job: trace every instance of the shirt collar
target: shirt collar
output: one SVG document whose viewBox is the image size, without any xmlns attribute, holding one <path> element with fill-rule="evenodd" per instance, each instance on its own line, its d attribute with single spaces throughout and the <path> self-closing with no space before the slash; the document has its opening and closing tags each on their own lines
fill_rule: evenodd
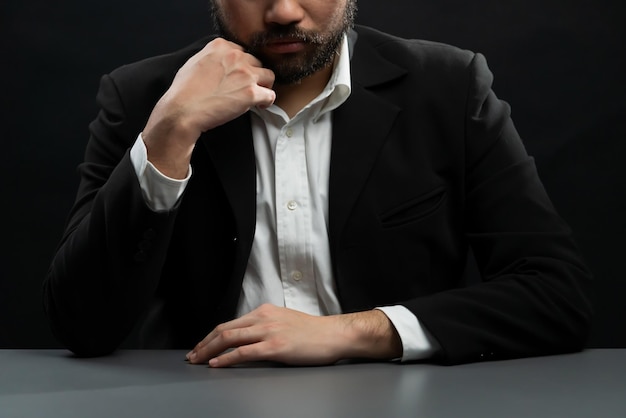
<svg viewBox="0 0 626 418">
<path fill-rule="evenodd" d="M 351 93 L 350 55 L 347 36 L 345 34 L 339 54 L 335 61 L 335 66 L 329 82 L 324 91 L 319 95 L 322 96 L 328 90 L 328 99 L 326 103 L 322 108 L 318 117 L 323 113 L 334 110 L 346 101 Z"/>
<path fill-rule="evenodd" d="M 333 71 L 329 80 L 323 91 L 300 111 L 294 118 L 314 107 L 317 108 L 312 118 L 314 124 L 324 114 L 337 108 L 347 100 L 351 93 L 350 54 L 347 35 L 344 35 L 338 56 L 335 59 Z M 265 109 L 261 109 L 257 107 L 253 107 L 251 111 L 263 118 L 264 112 L 269 112 L 278 115 L 284 115 L 283 111 L 275 105 L 273 105 Z M 322 105 L 314 106 L 321 102 Z"/>
</svg>

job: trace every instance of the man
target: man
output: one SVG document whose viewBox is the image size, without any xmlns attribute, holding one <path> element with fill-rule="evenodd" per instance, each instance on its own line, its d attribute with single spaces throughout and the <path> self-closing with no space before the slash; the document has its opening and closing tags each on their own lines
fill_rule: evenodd
<svg viewBox="0 0 626 418">
<path fill-rule="evenodd" d="M 589 327 L 590 310 L 586 293 L 590 281 L 566 226 L 555 212 L 509 118 L 509 108 L 490 91 L 492 77 L 481 55 L 430 42 L 402 40 L 364 27 L 352 29 L 357 0 L 213 0 L 213 13 L 221 37 L 206 39 L 180 51 L 120 68 L 102 79 L 98 100 L 103 108 L 91 128 L 77 199 L 45 284 L 45 306 L 57 337 L 78 355 L 103 355 L 115 350 L 134 329 L 137 346 L 159 348 L 195 347 L 186 355 L 189 362 L 221 367 L 259 359 L 295 364 L 329 364 L 345 358 L 428 360 L 450 364 L 581 350 Z M 460 280 L 470 245 L 485 281 L 465 288 Z"/>
</svg>

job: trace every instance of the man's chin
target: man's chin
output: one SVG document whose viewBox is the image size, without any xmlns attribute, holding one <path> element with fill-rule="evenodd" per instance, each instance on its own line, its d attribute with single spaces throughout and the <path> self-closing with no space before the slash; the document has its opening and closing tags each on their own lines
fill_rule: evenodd
<svg viewBox="0 0 626 418">
<path fill-rule="evenodd" d="M 301 59 L 290 59 L 287 57 L 283 57 L 281 64 L 276 64 L 272 61 L 262 61 L 265 67 L 273 71 L 275 76 L 275 84 L 284 85 L 289 85 L 298 84 L 305 78 L 317 72 L 316 68 L 312 68 L 308 65 L 303 65 Z"/>
<path fill-rule="evenodd" d="M 274 86 L 292 86 L 301 84 L 303 80 L 312 74 L 295 74 L 279 75 L 275 73 L 275 77 Z"/>
</svg>

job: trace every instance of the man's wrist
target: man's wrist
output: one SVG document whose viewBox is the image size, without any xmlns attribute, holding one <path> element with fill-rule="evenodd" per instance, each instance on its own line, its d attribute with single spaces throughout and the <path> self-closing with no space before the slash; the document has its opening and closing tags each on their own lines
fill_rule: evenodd
<svg viewBox="0 0 626 418">
<path fill-rule="evenodd" d="M 402 343 L 402 361 L 408 361 L 429 359 L 436 355 L 441 348 L 439 344 L 414 314 L 403 305 L 392 305 L 379 307 L 375 309 L 382 311 L 389 319 L 398 333 Z"/>
<path fill-rule="evenodd" d="M 392 323 L 382 311 L 375 310 L 340 315 L 347 339 L 346 346 L 346 354 L 341 357 L 346 358 L 353 358 L 384 359 L 390 360 L 391 359 L 402 357 L 402 343 L 400 338 Z"/>
<path fill-rule="evenodd" d="M 168 177 L 175 179 L 184 179 L 187 175 L 192 153 L 196 142 L 201 132 L 192 128 L 189 123 L 184 123 L 182 117 L 174 118 L 170 116 L 159 117 L 162 111 L 157 110 L 159 105 L 156 106 L 142 133 L 142 137 L 147 150 L 148 160 L 162 173 Z"/>
<path fill-rule="evenodd" d="M 182 180 L 188 176 L 190 160 L 194 146 L 186 146 L 184 142 L 168 141 L 164 139 L 155 140 L 153 135 L 142 132 L 142 138 L 147 151 L 147 159 L 156 169 L 164 175 L 173 179 Z"/>
<path fill-rule="evenodd" d="M 169 178 L 159 171 L 152 163 L 147 160 L 147 152 L 141 133 L 138 137 L 130 151 L 130 158 L 141 188 L 144 199 L 149 208 L 155 211 L 166 211 L 172 209 L 184 191 L 192 174 L 192 167 L 188 166 L 188 174 L 186 178 L 181 180 Z"/>
</svg>

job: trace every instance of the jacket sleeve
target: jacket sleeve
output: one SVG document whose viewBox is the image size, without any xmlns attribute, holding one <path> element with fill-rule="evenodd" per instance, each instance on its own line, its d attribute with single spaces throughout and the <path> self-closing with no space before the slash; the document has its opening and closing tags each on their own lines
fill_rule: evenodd
<svg viewBox="0 0 626 418">
<path fill-rule="evenodd" d="M 87 356 L 107 354 L 117 348 L 133 327 L 137 319 L 146 307 L 157 286 L 175 219 L 176 208 L 165 212 L 153 212 L 146 206 L 129 155 L 129 149 L 145 122 L 144 117 L 128 118 L 125 112 L 126 103 L 119 94 L 113 78 L 104 75 L 97 98 L 102 111 L 90 126 L 90 139 L 87 146 L 84 161 L 79 167 L 80 183 L 75 202 L 70 214 L 62 240 L 44 282 L 44 307 L 54 333 L 63 344 L 76 354 Z"/>
<path fill-rule="evenodd" d="M 467 96 L 465 128 L 465 223 L 466 238 L 473 250 L 483 280 L 480 284 L 441 292 L 404 303 L 421 321 L 442 347 L 440 362 L 448 364 L 568 352 L 582 349 L 586 342 L 590 323 L 591 309 L 587 295 L 590 287 L 590 276 L 573 241 L 571 231 L 554 209 L 538 176 L 533 159 L 528 156 L 510 118 L 509 106 L 496 98 L 491 89 L 492 76 L 483 57 L 477 53 L 468 68 L 470 84 Z"/>
</svg>

